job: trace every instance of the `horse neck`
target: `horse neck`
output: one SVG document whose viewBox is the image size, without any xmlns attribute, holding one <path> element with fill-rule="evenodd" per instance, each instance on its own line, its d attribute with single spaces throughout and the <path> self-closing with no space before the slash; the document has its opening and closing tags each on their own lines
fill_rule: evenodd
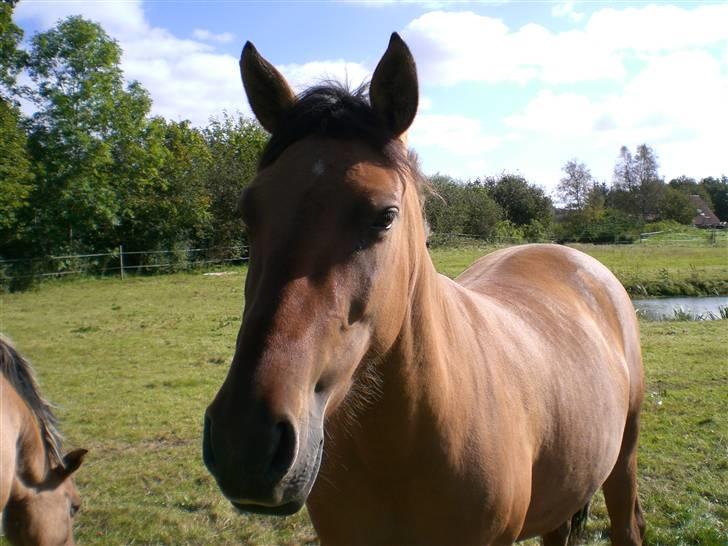
<svg viewBox="0 0 728 546">
<path fill-rule="evenodd" d="M 468 307 L 467 294 L 450 280 L 437 273 L 424 243 L 412 238 L 410 249 L 412 272 L 406 314 L 395 344 L 383 358 L 372 364 L 378 385 L 376 398 L 358 415 L 358 427 L 362 434 L 357 450 L 376 450 L 393 442 L 406 465 L 407 453 L 423 452 L 423 443 L 444 448 L 453 441 L 460 442 L 457 432 L 453 433 L 453 422 L 467 422 L 468 407 L 457 402 L 461 394 L 456 390 L 464 385 L 472 384 L 467 363 L 473 356 L 467 354 L 467 340 L 476 339 L 475 329 L 483 326 L 480 315 L 476 313 L 464 320 L 463 309 Z"/>
</svg>

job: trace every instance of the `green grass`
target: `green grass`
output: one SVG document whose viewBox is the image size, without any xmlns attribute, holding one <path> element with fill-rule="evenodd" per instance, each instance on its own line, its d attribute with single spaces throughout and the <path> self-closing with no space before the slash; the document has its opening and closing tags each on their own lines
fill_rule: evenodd
<svg viewBox="0 0 728 546">
<path fill-rule="evenodd" d="M 268 545 L 316 543 L 305 512 L 284 519 L 237 515 L 222 498 L 202 464 L 200 442 L 203 411 L 225 378 L 242 312 L 244 268 L 236 268 L 233 275 L 216 277 L 188 274 L 126 279 L 84 279 L 46 284 L 30 292 L 0 295 L 0 330 L 11 337 L 35 365 L 44 393 L 57 404 L 68 447 L 88 447 L 91 451 L 77 478 L 83 499 L 75 533 L 80 544 L 253 544 Z M 728 391 L 727 331 L 725 322 L 642 322 L 643 343 L 648 382 L 640 457 L 640 482 L 651 544 L 725 545 L 728 540 L 728 492 L 725 485 L 728 474 L 728 424 L 725 408 Z M 434 250 L 437 266 L 454 276 L 483 250 Z M 604 502 L 597 497 L 588 529 L 588 545 L 607 544 Z"/>
</svg>

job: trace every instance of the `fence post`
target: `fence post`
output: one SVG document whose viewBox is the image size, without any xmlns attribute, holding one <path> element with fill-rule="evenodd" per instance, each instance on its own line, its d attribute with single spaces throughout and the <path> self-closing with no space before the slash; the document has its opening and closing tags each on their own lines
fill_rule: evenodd
<svg viewBox="0 0 728 546">
<path fill-rule="evenodd" d="M 122 281 L 124 278 L 124 271 L 123 250 L 123 245 L 120 244 L 119 247 L 120 273 Z"/>
</svg>

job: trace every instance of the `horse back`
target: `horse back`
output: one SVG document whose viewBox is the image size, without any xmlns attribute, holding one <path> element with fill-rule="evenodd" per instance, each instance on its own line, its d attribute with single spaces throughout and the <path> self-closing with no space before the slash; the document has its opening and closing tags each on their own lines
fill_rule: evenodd
<svg viewBox="0 0 728 546">
<path fill-rule="evenodd" d="M 623 287 L 608 269 L 590 256 L 570 248 L 556 245 L 525 245 L 501 250 L 483 257 L 455 280 L 469 291 L 475 300 L 481 300 L 489 331 L 483 334 L 500 341 L 491 345 L 488 367 L 494 371 L 493 378 L 518 401 L 507 410 L 516 430 L 528 431 L 518 435 L 522 444 L 529 445 L 532 477 L 529 507 L 521 538 L 530 536 L 561 512 L 577 511 L 609 475 L 618 455 L 623 431 L 628 414 L 639 411 L 644 387 L 638 324 L 632 304 Z M 570 453 L 572 466 L 563 466 L 563 453 Z"/>
</svg>

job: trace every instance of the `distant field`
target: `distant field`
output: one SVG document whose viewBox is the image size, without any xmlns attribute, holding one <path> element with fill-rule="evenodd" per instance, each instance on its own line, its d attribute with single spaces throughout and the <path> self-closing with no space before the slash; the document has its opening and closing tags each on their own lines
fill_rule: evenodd
<svg viewBox="0 0 728 546">
<path fill-rule="evenodd" d="M 235 268 L 232 275 L 215 277 L 191 274 L 119 279 L 85 279 L 50 283 L 26 293 L 0 295 L 0 330 L 14 339 L 20 349 L 34 361 L 44 393 L 58 405 L 68 447 L 88 447 L 91 451 L 77 478 L 85 503 L 78 517 L 77 536 L 79 544 L 241 544 L 270 545 L 316 543 L 305 512 L 286 519 L 237 516 L 223 499 L 202 464 L 200 444 L 202 413 L 224 378 L 232 353 L 243 304 L 242 285 L 246 268 Z M 725 321 L 673 323 L 641 323 L 648 382 L 640 457 L 640 482 L 651 544 L 725 545 L 728 541 L 728 489 L 728 417 L 724 408 L 728 393 L 728 331 Z M 660 253 L 649 260 L 664 268 L 677 262 L 695 265 L 719 277 L 721 269 L 719 256 L 703 248 L 703 254 L 680 258 Z M 458 273 L 485 249 L 433 250 L 437 265 L 450 276 Z M 586 248 L 612 267 L 635 267 L 637 247 L 610 250 Z M 607 544 L 605 509 L 598 498 L 588 528 L 588 546 Z"/>
</svg>

